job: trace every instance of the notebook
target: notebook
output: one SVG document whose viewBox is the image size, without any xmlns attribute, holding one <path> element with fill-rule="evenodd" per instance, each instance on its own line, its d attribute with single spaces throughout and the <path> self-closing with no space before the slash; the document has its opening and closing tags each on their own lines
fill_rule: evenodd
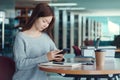
<svg viewBox="0 0 120 80">
<path fill-rule="evenodd" d="M 39 66 L 53 66 L 66 67 L 71 67 L 80 66 L 82 64 L 80 63 L 69 63 L 65 62 L 62 64 L 55 64 L 52 62 L 49 62 L 45 63 L 40 63 Z"/>
</svg>

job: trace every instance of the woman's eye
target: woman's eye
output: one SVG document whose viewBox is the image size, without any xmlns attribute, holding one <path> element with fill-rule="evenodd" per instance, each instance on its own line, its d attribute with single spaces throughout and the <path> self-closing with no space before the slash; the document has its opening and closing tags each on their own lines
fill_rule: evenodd
<svg viewBox="0 0 120 80">
<path fill-rule="evenodd" d="M 45 20 L 42 21 L 45 23 Z"/>
</svg>

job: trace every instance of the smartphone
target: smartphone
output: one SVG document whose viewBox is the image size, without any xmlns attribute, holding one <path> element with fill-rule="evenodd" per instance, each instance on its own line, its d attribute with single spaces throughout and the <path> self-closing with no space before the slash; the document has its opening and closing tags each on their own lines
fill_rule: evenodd
<svg viewBox="0 0 120 80">
<path fill-rule="evenodd" d="M 66 48 L 62 49 L 62 51 L 57 54 L 64 54 L 70 50 L 69 48 Z"/>
</svg>

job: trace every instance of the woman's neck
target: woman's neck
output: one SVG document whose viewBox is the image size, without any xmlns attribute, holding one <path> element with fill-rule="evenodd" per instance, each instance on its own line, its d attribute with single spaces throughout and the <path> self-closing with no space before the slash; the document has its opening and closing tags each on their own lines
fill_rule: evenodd
<svg viewBox="0 0 120 80">
<path fill-rule="evenodd" d="M 31 29 L 24 31 L 24 33 L 31 37 L 37 37 L 41 35 L 43 33 L 39 31 L 31 28 Z"/>
</svg>

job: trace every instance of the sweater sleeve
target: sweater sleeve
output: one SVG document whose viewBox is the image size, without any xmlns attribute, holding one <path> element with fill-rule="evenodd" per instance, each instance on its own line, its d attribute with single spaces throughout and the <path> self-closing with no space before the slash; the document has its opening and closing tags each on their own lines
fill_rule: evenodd
<svg viewBox="0 0 120 80">
<path fill-rule="evenodd" d="M 17 35 L 15 40 L 13 49 L 15 61 L 17 69 L 22 70 L 30 69 L 37 66 L 38 63 L 47 62 L 48 62 L 47 55 L 46 54 L 42 56 L 34 58 L 29 58 L 27 57 L 24 49 L 25 49 L 25 44 L 23 39 L 18 35 L 18 37 Z"/>
<path fill-rule="evenodd" d="M 54 42 L 51 40 L 51 48 L 50 46 L 51 52 L 53 50 L 57 50 L 57 48 Z"/>
<path fill-rule="evenodd" d="M 55 50 L 59 50 L 58 49 L 55 44 L 53 40 L 47 35 L 45 36 L 47 36 L 47 40 L 49 40 L 50 45 L 50 49 L 51 51 Z"/>
</svg>

